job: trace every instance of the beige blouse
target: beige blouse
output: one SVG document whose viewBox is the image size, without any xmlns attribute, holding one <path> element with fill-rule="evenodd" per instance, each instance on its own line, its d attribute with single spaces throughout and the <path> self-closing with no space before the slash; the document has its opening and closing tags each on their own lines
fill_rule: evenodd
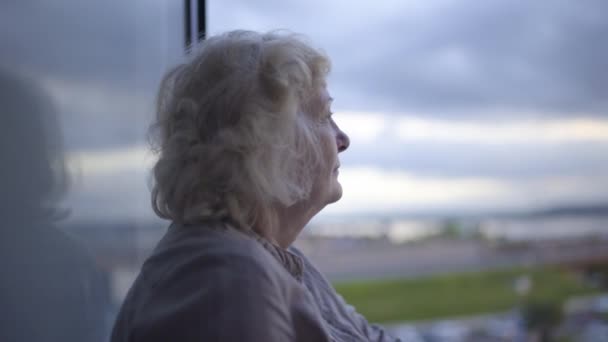
<svg viewBox="0 0 608 342">
<path fill-rule="evenodd" d="M 293 247 L 285 250 L 252 233 L 243 233 L 222 222 L 197 226 L 184 226 L 172 225 L 146 262 L 123 303 L 112 333 L 112 342 L 197 341 L 265 341 L 269 342 L 296 341 L 399 341 L 377 326 L 371 325 L 339 296 L 328 282 L 300 251 Z"/>
</svg>

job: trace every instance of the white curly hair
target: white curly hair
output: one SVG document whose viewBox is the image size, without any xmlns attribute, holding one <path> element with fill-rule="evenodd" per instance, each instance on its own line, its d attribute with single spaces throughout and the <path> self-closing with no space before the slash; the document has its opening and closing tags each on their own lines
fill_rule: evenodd
<svg viewBox="0 0 608 342">
<path fill-rule="evenodd" d="M 263 33 L 247 31 L 233 31 L 204 40 L 186 62 L 175 67 L 166 74 L 161 83 L 157 100 L 157 120 L 152 127 L 152 143 L 159 157 L 153 169 L 152 206 L 157 215 L 186 225 L 212 219 L 230 219 L 243 229 L 263 224 L 272 230 L 277 222 L 277 208 L 290 206 L 310 197 L 316 168 L 320 161 L 320 153 L 314 126 L 318 119 L 309 107 L 310 102 L 324 85 L 330 66 L 329 58 L 321 51 L 311 46 L 302 36 L 282 31 Z"/>
</svg>

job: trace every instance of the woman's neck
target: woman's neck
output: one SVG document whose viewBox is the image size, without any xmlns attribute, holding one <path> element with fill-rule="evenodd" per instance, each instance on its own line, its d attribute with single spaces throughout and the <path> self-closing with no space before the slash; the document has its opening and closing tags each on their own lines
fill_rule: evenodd
<svg viewBox="0 0 608 342">
<path fill-rule="evenodd" d="M 277 219 L 276 226 L 271 229 L 267 229 L 266 232 L 258 232 L 265 238 L 276 245 L 286 249 L 293 243 L 309 221 L 319 212 L 321 208 L 315 208 L 306 203 L 299 203 L 292 206 L 279 208 L 277 210 Z"/>
</svg>

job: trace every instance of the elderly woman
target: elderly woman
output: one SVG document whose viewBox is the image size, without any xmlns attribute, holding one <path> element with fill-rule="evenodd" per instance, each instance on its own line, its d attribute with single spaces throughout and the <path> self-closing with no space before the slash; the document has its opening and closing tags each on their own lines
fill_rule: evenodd
<svg viewBox="0 0 608 342">
<path fill-rule="evenodd" d="M 349 147 L 349 137 L 338 128 L 332 117 L 331 101 L 325 81 L 330 64 L 326 56 L 294 34 L 235 31 L 207 39 L 187 62 L 171 70 L 161 83 L 157 104 L 157 146 L 159 158 L 154 168 L 153 207 L 158 216 L 173 221 L 167 232 L 143 267 L 123 304 L 112 334 L 112 341 L 269 341 L 393 341 L 381 328 L 371 325 L 339 296 L 323 276 L 292 244 L 309 220 L 327 205 L 341 199 L 342 190 L 337 178 L 340 165 L 338 154 Z"/>
</svg>

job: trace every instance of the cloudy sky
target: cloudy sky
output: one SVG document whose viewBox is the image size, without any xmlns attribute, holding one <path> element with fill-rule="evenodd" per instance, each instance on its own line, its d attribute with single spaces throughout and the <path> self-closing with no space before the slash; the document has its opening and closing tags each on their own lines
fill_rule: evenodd
<svg viewBox="0 0 608 342">
<path fill-rule="evenodd" d="M 321 217 L 366 213 L 443 212 L 526 209 L 608 201 L 608 43 L 607 1 L 576 1 L 414 1 L 402 0 L 348 1 L 209 0 L 208 5 L 208 30 L 212 34 L 234 29 L 286 29 L 305 34 L 331 57 L 334 65 L 328 86 L 335 100 L 336 121 L 351 137 L 351 148 L 343 154 L 340 178 L 344 188 L 344 198 L 321 213 Z M 69 201 L 76 217 L 149 217 L 146 173 L 154 158 L 146 151 L 145 130 L 152 115 L 154 95 L 161 73 L 182 57 L 182 1 L 62 1 L 5 2 L 0 7 L 0 41 L 3 45 L 2 66 L 37 80 L 57 105 L 71 167 L 78 169 Z"/>
</svg>

